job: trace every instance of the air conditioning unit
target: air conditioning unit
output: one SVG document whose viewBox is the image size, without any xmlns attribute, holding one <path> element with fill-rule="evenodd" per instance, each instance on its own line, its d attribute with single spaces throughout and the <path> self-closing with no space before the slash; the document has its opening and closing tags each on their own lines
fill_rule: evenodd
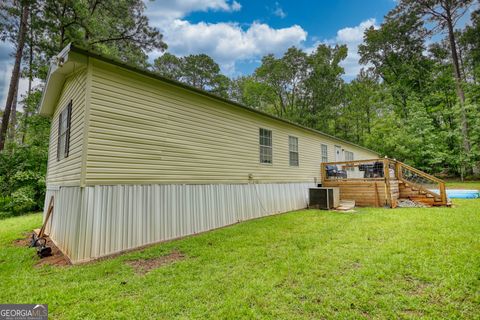
<svg viewBox="0 0 480 320">
<path fill-rule="evenodd" d="M 333 187 L 318 187 L 314 188 L 309 188 L 309 208 L 319 209 L 323 209 L 327 210 L 339 207 L 340 203 L 340 193 L 339 188 Z"/>
</svg>

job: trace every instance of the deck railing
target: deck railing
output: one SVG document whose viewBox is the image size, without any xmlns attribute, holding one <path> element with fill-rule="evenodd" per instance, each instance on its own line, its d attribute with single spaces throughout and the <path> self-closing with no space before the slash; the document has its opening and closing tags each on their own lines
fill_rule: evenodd
<svg viewBox="0 0 480 320">
<path fill-rule="evenodd" d="M 399 161 L 387 158 L 379 158 L 375 159 L 331 162 L 321 163 L 321 170 L 322 182 L 329 181 L 343 181 L 347 182 L 356 181 L 385 181 L 386 193 L 390 194 L 391 180 L 398 180 L 426 194 L 429 194 L 440 201 L 442 205 L 447 205 L 447 200 L 445 182 L 442 180 Z"/>
<path fill-rule="evenodd" d="M 433 196 L 436 198 L 441 200 L 442 205 L 446 205 L 448 200 L 447 199 L 445 182 L 442 180 L 401 162 L 396 161 L 396 173 L 397 179 L 402 181 L 407 184 Z"/>
</svg>

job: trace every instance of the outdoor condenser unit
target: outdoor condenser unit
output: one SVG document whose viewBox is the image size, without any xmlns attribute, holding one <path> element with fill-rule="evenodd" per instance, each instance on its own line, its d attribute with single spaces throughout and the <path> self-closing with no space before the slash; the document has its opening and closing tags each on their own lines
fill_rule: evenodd
<svg viewBox="0 0 480 320">
<path fill-rule="evenodd" d="M 340 197 L 339 188 L 333 187 L 319 187 L 315 188 L 309 188 L 309 208 L 320 209 L 326 209 L 326 210 L 334 208 L 339 207 L 340 203 Z"/>
</svg>

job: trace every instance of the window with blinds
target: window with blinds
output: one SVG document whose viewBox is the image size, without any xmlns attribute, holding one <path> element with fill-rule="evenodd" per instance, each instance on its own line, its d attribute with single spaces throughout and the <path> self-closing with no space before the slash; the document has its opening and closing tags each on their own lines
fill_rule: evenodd
<svg viewBox="0 0 480 320">
<path fill-rule="evenodd" d="M 323 163 L 328 162 L 328 146 L 324 144 L 321 144 L 321 162 Z"/>
<path fill-rule="evenodd" d="M 298 143 L 298 139 L 297 137 L 289 136 L 289 162 L 290 166 L 299 166 L 299 162 Z"/>
<path fill-rule="evenodd" d="M 58 130 L 57 153 L 57 162 L 69 156 L 70 134 L 71 124 L 72 104 L 72 100 L 70 102 L 59 115 L 58 126 Z"/>
<path fill-rule="evenodd" d="M 260 128 L 259 133 L 260 155 L 260 163 L 267 164 L 271 164 L 273 163 L 273 159 L 272 152 L 273 154 L 272 145 L 272 131 L 267 129 Z"/>
<path fill-rule="evenodd" d="M 345 151 L 345 160 L 348 161 L 353 161 L 354 159 L 354 153 L 349 151 Z M 351 166 L 347 166 L 347 170 L 350 171 L 355 171 L 355 167 Z"/>
<path fill-rule="evenodd" d="M 348 161 L 353 161 L 354 159 L 354 153 L 349 151 L 345 151 L 345 160 Z"/>
</svg>

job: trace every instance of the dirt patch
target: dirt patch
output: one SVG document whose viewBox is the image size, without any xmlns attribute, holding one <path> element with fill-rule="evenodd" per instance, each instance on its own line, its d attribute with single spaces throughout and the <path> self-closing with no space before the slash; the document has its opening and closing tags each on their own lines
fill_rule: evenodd
<svg viewBox="0 0 480 320">
<path fill-rule="evenodd" d="M 422 311 L 418 310 L 406 309 L 407 310 L 402 310 L 401 314 L 402 313 L 405 317 L 416 319 L 414 318 L 419 318 L 425 315 L 424 314 Z"/>
<path fill-rule="evenodd" d="M 185 258 L 184 254 L 176 250 L 167 255 L 156 258 L 148 259 L 143 259 L 127 261 L 126 263 L 134 268 L 135 273 L 143 275 L 154 269 L 158 268 L 162 266 L 168 265 L 177 261 L 181 260 Z"/>
<path fill-rule="evenodd" d="M 421 296 L 425 294 L 425 290 L 429 287 L 430 284 L 426 282 L 409 276 L 405 276 L 404 278 L 410 285 L 410 289 L 408 290 L 408 294 L 412 296 Z"/>
<path fill-rule="evenodd" d="M 13 243 L 15 246 L 22 247 L 29 247 L 29 246 L 31 242 L 31 234 L 25 234 L 25 237 L 23 238 L 14 240 Z"/>
<path fill-rule="evenodd" d="M 36 264 L 37 267 L 45 265 L 64 266 L 72 265 L 71 264 L 69 260 L 63 253 L 50 239 L 51 238 L 47 238 L 47 243 L 46 245 L 52 248 L 52 255 L 50 256 L 39 259 L 37 263 Z"/>
<path fill-rule="evenodd" d="M 47 241 L 46 245 L 52 248 L 52 255 L 44 258 L 39 258 L 36 254 L 36 248 L 29 248 L 35 255 L 34 259 L 36 260 L 35 267 L 39 267 L 45 265 L 64 266 L 71 265 L 69 260 L 61 251 L 51 240 L 51 239 L 47 237 Z M 32 233 L 25 233 L 23 238 L 17 239 L 12 243 L 16 246 L 23 247 L 30 247 L 31 241 Z"/>
</svg>

